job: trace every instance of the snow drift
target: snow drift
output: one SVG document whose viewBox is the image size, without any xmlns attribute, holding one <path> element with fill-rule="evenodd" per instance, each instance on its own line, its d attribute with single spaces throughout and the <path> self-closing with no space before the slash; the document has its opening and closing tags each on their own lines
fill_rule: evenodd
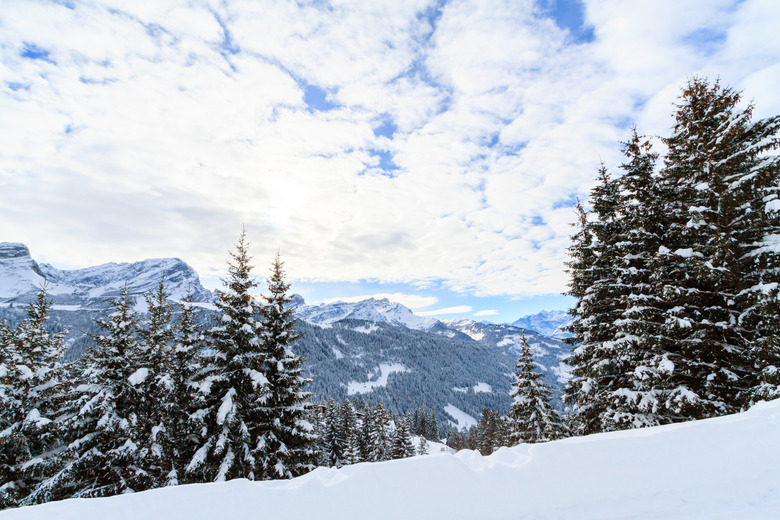
<svg viewBox="0 0 780 520">
<path fill-rule="evenodd" d="M 601 434 L 536 445 L 503 448 L 487 458 L 468 450 L 455 455 L 438 454 L 382 463 L 364 463 L 340 469 L 321 469 L 290 481 L 257 482 L 236 480 L 224 483 L 189 485 L 109 498 L 71 500 L 0 512 L 1 520 L 180 519 L 275 519 L 279 518 L 352 519 L 444 518 L 449 519 L 675 519 L 740 520 L 780 518 L 780 400 L 758 405 L 747 412 L 731 416 L 641 430 Z"/>
</svg>

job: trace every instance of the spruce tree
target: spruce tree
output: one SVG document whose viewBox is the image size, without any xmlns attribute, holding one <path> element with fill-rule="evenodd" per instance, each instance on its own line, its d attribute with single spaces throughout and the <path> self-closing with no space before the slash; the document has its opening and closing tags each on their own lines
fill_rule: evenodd
<svg viewBox="0 0 780 520">
<path fill-rule="evenodd" d="M 142 466 L 149 475 L 155 488 L 164 485 L 171 469 L 170 464 L 173 458 L 170 430 L 171 407 L 174 400 L 173 346 L 174 334 L 172 326 L 173 309 L 162 278 L 155 290 L 144 295 L 148 311 L 148 317 L 139 332 L 140 338 L 138 363 L 147 375 L 135 385 L 140 395 L 140 407 L 138 411 L 139 429 L 142 433 L 139 442 L 138 455 Z"/>
<path fill-rule="evenodd" d="M 306 419 L 306 411 L 310 405 L 309 398 L 311 394 L 303 388 L 312 381 L 303 375 L 303 358 L 295 354 L 292 347 L 298 336 L 295 331 L 294 311 L 291 298 L 288 294 L 290 286 L 286 281 L 281 259 L 278 253 L 272 265 L 271 274 L 267 281 L 268 295 L 264 295 L 265 305 L 261 308 L 263 333 L 261 340 L 264 369 L 269 397 L 261 403 L 264 430 L 255 455 L 262 463 L 264 479 L 292 478 L 314 469 L 315 445 L 316 438 L 313 427 Z"/>
<path fill-rule="evenodd" d="M 265 331 L 259 318 L 260 308 L 249 292 L 257 286 L 250 276 L 251 268 L 245 231 L 242 231 L 228 262 L 228 277 L 222 280 L 225 289 L 217 292 L 215 325 L 208 331 L 212 353 L 203 369 L 197 374 L 198 408 L 194 415 L 201 428 L 199 447 L 186 467 L 187 477 L 192 482 L 222 481 L 235 478 L 262 479 L 264 472 L 263 457 L 268 448 L 265 443 L 267 412 L 271 398 L 263 348 Z"/>
<path fill-rule="evenodd" d="M 180 303 L 181 311 L 174 329 L 174 344 L 171 375 L 172 379 L 171 399 L 168 404 L 167 440 L 169 444 L 164 449 L 170 464 L 170 471 L 166 476 L 166 485 L 174 485 L 187 482 L 186 468 L 197 448 L 198 433 L 197 424 L 191 416 L 196 410 L 195 405 L 196 391 L 193 379 L 202 367 L 199 350 L 204 343 L 205 337 L 195 318 L 195 308 L 190 291 Z"/>
<path fill-rule="evenodd" d="M 641 137 L 633 128 L 631 139 L 622 145 L 626 161 L 621 167 L 625 173 L 618 179 L 619 191 L 619 206 L 618 215 L 620 238 L 614 245 L 614 256 L 618 259 L 617 272 L 621 314 L 616 321 L 614 358 L 620 377 L 609 394 L 605 396 L 607 404 L 601 418 L 602 429 L 606 431 L 651 426 L 666 422 L 657 414 L 662 398 L 656 387 L 665 374 L 666 358 L 656 339 L 663 322 L 664 301 L 653 291 L 654 260 L 666 228 L 665 215 L 661 209 L 664 198 L 654 173 L 657 158 L 648 139 Z"/>
<path fill-rule="evenodd" d="M 329 398 L 325 414 L 325 424 L 322 442 L 322 449 L 324 453 L 324 462 L 327 467 L 341 467 L 343 464 L 346 441 L 346 433 L 343 427 L 343 420 L 338 406 L 333 398 Z"/>
<path fill-rule="evenodd" d="M 402 416 L 398 421 L 392 436 L 390 450 L 390 458 L 395 459 L 407 458 L 415 455 L 415 448 L 412 439 L 408 417 Z"/>
<path fill-rule="evenodd" d="M 48 330 L 46 324 L 52 304 L 46 297 L 45 285 L 27 306 L 26 317 L 13 331 L 4 322 L 0 323 L 0 430 L 0 480 L 0 508 L 13 506 L 36 486 L 45 473 L 49 451 L 60 441 L 53 420 L 57 416 L 58 395 L 63 385 L 63 367 L 61 363 L 64 333 L 53 333 Z"/>
<path fill-rule="evenodd" d="M 675 116 L 675 124 L 672 136 L 663 140 L 669 148 L 660 177 L 665 191 L 675 195 L 666 199 L 663 211 L 671 219 L 654 265 L 656 294 L 666 302 L 664 325 L 658 340 L 664 354 L 665 376 L 656 386 L 665 393 L 662 412 L 669 421 L 689 420 L 736 412 L 739 408 L 741 387 L 750 377 L 749 345 L 752 335 L 740 322 L 739 298 L 752 274 L 743 270 L 744 245 L 740 243 L 739 232 L 746 223 L 738 221 L 744 216 L 743 200 L 734 180 L 754 174 L 751 148 L 759 144 L 743 137 L 749 128 L 749 115 L 738 108 L 739 94 L 716 83 L 712 87 L 703 79 L 693 78 L 684 89 Z"/>
<path fill-rule="evenodd" d="M 383 403 L 379 401 L 371 414 L 369 425 L 369 432 L 368 455 L 367 460 L 373 462 L 378 462 L 388 460 L 389 456 L 390 440 L 390 429 L 391 419 Z"/>
<path fill-rule="evenodd" d="M 516 365 L 516 376 L 510 396 L 512 400 L 508 417 L 511 432 L 510 439 L 512 444 L 544 442 L 558 438 L 562 432 L 562 426 L 559 414 L 550 404 L 550 390 L 541 379 L 542 375 L 536 371 L 533 357 L 524 335 L 521 340 L 521 356 Z"/>
<path fill-rule="evenodd" d="M 598 174 L 597 185 L 591 192 L 592 213 L 588 213 L 578 205 L 580 228 L 569 251 L 572 260 L 568 265 L 572 278 L 569 293 L 578 299 L 572 312 L 574 320 L 569 329 L 573 336 L 567 340 L 576 346 L 567 362 L 574 367 L 567 391 L 567 401 L 570 405 L 574 432 L 578 434 L 586 434 L 604 430 L 603 418 L 608 409 L 608 395 L 626 385 L 625 369 L 620 363 L 619 346 L 615 343 L 618 321 L 623 311 L 619 273 L 621 259 L 616 256 L 615 246 L 621 239 L 619 185 L 602 164 Z"/>
<path fill-rule="evenodd" d="M 146 489 L 152 486 L 150 477 L 138 462 L 138 443 L 141 436 L 138 412 L 141 400 L 136 384 L 144 379 L 147 371 L 138 366 L 139 350 L 137 335 L 137 318 L 132 309 L 133 303 L 124 287 L 117 300 L 111 303 L 113 311 L 107 319 L 97 320 L 107 333 L 92 338 L 96 344 L 78 362 L 77 380 L 64 413 L 57 421 L 67 446 L 56 458 L 56 473 L 44 481 L 24 500 L 25 504 L 38 503 L 72 497 L 98 497 Z"/>
</svg>

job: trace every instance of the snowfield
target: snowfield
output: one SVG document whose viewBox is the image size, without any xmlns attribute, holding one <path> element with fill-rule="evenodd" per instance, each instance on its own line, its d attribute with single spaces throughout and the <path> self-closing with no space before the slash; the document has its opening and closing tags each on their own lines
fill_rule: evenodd
<svg viewBox="0 0 780 520">
<path fill-rule="evenodd" d="M 77 499 L 0 512 L 0 520 L 207 519 L 372 519 L 565 519 L 578 520 L 643 519 L 759 520 L 780 518 L 780 399 L 771 403 L 761 403 L 744 414 L 649 429 L 608 433 L 541 444 L 504 448 L 487 458 L 469 450 L 453 455 L 442 453 L 382 463 L 364 463 L 339 469 L 321 469 L 290 481 L 256 482 L 236 480 L 225 483 L 190 485 L 100 499 Z"/>
</svg>

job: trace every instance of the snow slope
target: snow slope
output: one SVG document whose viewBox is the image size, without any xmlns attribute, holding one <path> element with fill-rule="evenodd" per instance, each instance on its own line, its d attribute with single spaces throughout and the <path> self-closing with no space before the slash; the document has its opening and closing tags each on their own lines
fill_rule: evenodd
<svg viewBox="0 0 780 520">
<path fill-rule="evenodd" d="M 74 500 L 0 512 L 0 520 L 182 519 L 191 520 L 226 518 L 233 520 L 290 519 L 308 518 L 316 520 L 426 518 L 466 519 L 647 520 L 665 519 L 716 520 L 762 520 L 780 518 L 780 443 L 776 442 L 780 427 L 780 401 L 760 404 L 744 414 L 649 429 L 593 435 L 542 444 L 503 448 L 487 458 L 468 450 L 455 455 L 439 454 L 381 463 L 365 463 L 338 469 L 320 469 L 294 480 L 255 483 L 243 480 L 214 484 L 189 485 L 103 499 Z"/>
<path fill-rule="evenodd" d="M 409 309 L 400 304 L 391 302 L 387 299 L 378 299 L 371 298 L 358 302 L 339 302 L 317 305 L 300 305 L 296 310 L 297 318 L 316 325 L 329 325 L 335 322 L 345 319 L 362 320 L 377 323 L 385 323 L 401 326 L 415 330 L 425 330 L 436 324 L 437 320 L 429 318 L 424 318 L 417 316 Z"/>
</svg>

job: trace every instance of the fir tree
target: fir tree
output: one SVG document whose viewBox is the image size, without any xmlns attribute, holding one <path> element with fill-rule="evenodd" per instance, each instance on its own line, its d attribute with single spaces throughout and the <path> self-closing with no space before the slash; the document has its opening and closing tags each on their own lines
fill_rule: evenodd
<svg viewBox="0 0 780 520">
<path fill-rule="evenodd" d="M 369 430 L 368 457 L 365 459 L 372 462 L 378 462 L 388 460 L 389 456 L 390 440 L 390 429 L 391 419 L 383 403 L 379 401 L 371 414 L 369 425 Z"/>
<path fill-rule="evenodd" d="M 196 395 L 193 379 L 201 368 L 199 349 L 204 343 L 204 334 L 195 319 L 195 308 L 190 291 L 181 302 L 181 312 L 174 330 L 174 346 L 172 358 L 172 399 L 168 404 L 167 440 L 170 445 L 163 447 L 172 470 L 166 475 L 166 484 L 173 485 L 186 482 L 186 468 L 197 447 L 197 433 L 196 422 L 190 417 L 196 410 L 193 405 Z"/>
<path fill-rule="evenodd" d="M 581 435 L 603 430 L 603 416 L 607 411 L 608 395 L 626 385 L 625 369 L 620 362 L 619 347 L 615 342 L 617 331 L 617 323 L 623 310 L 622 293 L 619 277 L 620 258 L 616 256 L 615 246 L 621 239 L 621 225 L 619 217 L 620 198 L 618 185 L 603 165 L 599 170 L 597 185 L 590 194 L 593 210 L 591 217 L 578 205 L 580 229 L 569 252 L 573 260 L 568 264 L 572 277 L 569 294 L 579 299 L 573 310 L 574 320 L 569 329 L 573 334 L 569 341 L 576 346 L 568 362 L 573 366 L 572 377 L 567 390 L 567 400 L 572 406 L 571 413 L 574 431 Z"/>
<path fill-rule="evenodd" d="M 107 496 L 152 487 L 151 479 L 138 462 L 139 419 L 140 397 L 135 385 L 145 377 L 146 371 L 137 365 L 139 350 L 137 339 L 137 320 L 132 308 L 133 303 L 124 287 L 116 301 L 112 302 L 113 311 L 108 319 L 97 321 L 106 330 L 106 334 L 94 337 L 96 345 L 85 354 L 78 363 L 78 380 L 64 415 L 57 420 L 67 446 L 55 459 L 57 471 L 42 483 L 24 500 L 24 504 L 37 503 L 71 497 L 86 497 Z"/>
<path fill-rule="evenodd" d="M 0 425 L 0 483 L 0 508 L 17 505 L 19 500 L 32 490 L 42 477 L 49 458 L 47 452 L 58 443 L 58 436 L 52 420 L 57 414 L 58 394 L 62 385 L 63 368 L 60 361 L 63 351 L 63 333 L 52 333 L 47 330 L 45 322 L 48 318 L 52 303 L 46 299 L 45 285 L 27 307 L 27 316 L 13 332 L 4 321 L 0 323 Z"/>
<path fill-rule="evenodd" d="M 192 415 L 202 425 L 199 446 L 186 468 L 189 481 L 222 481 L 235 478 L 262 479 L 264 467 L 262 457 L 266 452 L 264 436 L 268 408 L 271 396 L 262 345 L 265 333 L 261 321 L 255 318 L 260 314 L 259 306 L 249 293 L 256 285 L 250 277 L 251 267 L 244 230 L 241 232 L 229 265 L 229 276 L 223 280 L 224 290 L 217 290 L 215 325 L 208 331 L 212 352 L 207 363 L 197 376 L 199 409 Z"/>
<path fill-rule="evenodd" d="M 142 432 L 138 452 L 139 462 L 149 474 L 155 487 L 163 485 L 171 469 L 169 465 L 173 459 L 173 443 L 169 436 L 171 428 L 172 405 L 176 398 L 174 394 L 173 349 L 174 332 L 172 326 L 173 307 L 168 300 L 169 296 L 165 289 L 164 280 L 161 280 L 156 290 L 144 295 L 147 305 L 149 315 L 144 327 L 138 332 L 141 338 L 138 363 L 147 375 L 135 385 L 141 399 L 138 412 L 139 428 Z"/>
<path fill-rule="evenodd" d="M 288 293 L 290 285 L 285 282 L 282 262 L 278 253 L 272 265 L 271 274 L 267 281 L 268 295 L 263 296 L 266 303 L 261 309 L 263 320 L 262 351 L 269 398 L 263 401 L 261 409 L 264 416 L 263 435 L 258 445 L 257 456 L 262 463 L 264 479 L 293 478 L 312 469 L 315 455 L 313 426 L 306 420 L 306 412 L 310 404 L 308 400 L 311 394 L 303 388 L 312 381 L 303 376 L 303 358 L 295 354 L 291 347 L 299 337 L 295 332 L 294 310 L 291 305 L 292 301 Z"/>
<path fill-rule="evenodd" d="M 322 447 L 324 458 L 324 464 L 329 467 L 340 467 L 343 465 L 347 431 L 344 430 L 342 417 L 338 406 L 333 398 L 328 400 L 325 415 L 325 424 L 322 441 Z"/>
<path fill-rule="evenodd" d="M 395 459 L 407 458 L 415 455 L 415 449 L 410 431 L 409 422 L 407 417 L 403 415 L 398 422 L 392 436 L 390 450 L 390 458 Z"/>
<path fill-rule="evenodd" d="M 550 390 L 541 380 L 542 375 L 536 371 L 532 354 L 524 335 L 521 340 L 521 356 L 516 366 L 517 370 L 512 392 L 510 394 L 512 401 L 508 417 L 511 431 L 510 437 L 512 444 L 544 442 L 558 438 L 562 432 L 561 420 L 559 414 L 550 404 Z"/>
</svg>

